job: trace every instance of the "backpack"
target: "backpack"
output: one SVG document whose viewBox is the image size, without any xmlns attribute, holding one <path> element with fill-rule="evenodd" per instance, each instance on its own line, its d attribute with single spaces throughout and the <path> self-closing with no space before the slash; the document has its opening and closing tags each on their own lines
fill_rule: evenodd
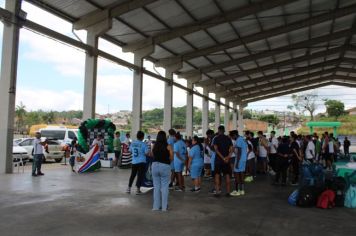
<svg viewBox="0 0 356 236">
<path fill-rule="evenodd" d="M 356 185 L 350 185 L 347 191 L 346 190 L 344 205 L 346 206 L 344 207 L 351 208 L 356 208 Z"/>
<path fill-rule="evenodd" d="M 335 205 L 335 192 L 331 190 L 326 190 L 318 197 L 317 206 L 318 208 L 327 209 L 333 208 Z"/>
<path fill-rule="evenodd" d="M 299 190 L 297 189 L 293 191 L 290 195 L 288 199 L 288 203 L 293 206 L 296 206 L 297 205 L 297 201 L 299 193 Z"/>
<path fill-rule="evenodd" d="M 318 196 L 320 191 L 314 186 L 302 186 L 299 191 L 299 196 L 298 194 L 296 205 L 300 207 L 313 207 L 316 205 Z"/>
<path fill-rule="evenodd" d="M 333 181 L 331 190 L 332 189 L 335 193 L 336 194 L 335 199 L 335 206 L 338 207 L 342 207 L 344 206 L 345 194 L 347 184 L 345 179 L 342 177 L 336 177 Z"/>
</svg>

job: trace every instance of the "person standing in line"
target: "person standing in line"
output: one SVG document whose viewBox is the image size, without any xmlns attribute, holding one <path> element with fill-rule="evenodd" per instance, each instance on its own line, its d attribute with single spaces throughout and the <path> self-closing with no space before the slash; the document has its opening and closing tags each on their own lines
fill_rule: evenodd
<svg viewBox="0 0 356 236">
<path fill-rule="evenodd" d="M 169 185 L 169 189 L 170 188 L 174 189 L 173 188 L 174 183 L 177 178 L 176 177 L 174 166 L 174 160 L 173 158 L 170 164 L 171 168 L 171 181 Z M 176 131 L 174 129 L 170 129 L 168 132 L 169 134 L 168 141 L 167 139 L 168 144 L 172 147 L 172 150 L 174 147 Z M 178 182 L 177 180 L 176 183 Z"/>
<path fill-rule="evenodd" d="M 214 139 L 214 143 L 213 141 L 215 152 L 216 150 L 215 167 L 215 193 L 218 197 L 221 193 L 221 176 L 222 174 L 225 178 L 226 186 L 226 196 L 230 196 L 230 182 L 231 170 L 230 161 L 233 150 L 232 142 L 230 138 L 224 134 L 225 132 L 225 127 L 223 126 L 219 126 L 218 130 L 218 134 Z"/>
<path fill-rule="evenodd" d="M 302 161 L 302 157 L 300 155 L 300 149 L 298 144 L 296 141 L 297 136 L 295 134 L 290 137 L 291 140 L 290 145 L 291 164 L 293 169 L 294 179 L 293 179 L 291 184 L 293 185 L 297 185 L 297 184 L 299 177 L 300 162 Z"/>
<path fill-rule="evenodd" d="M 157 137 L 156 141 L 152 149 L 152 154 L 153 158 L 152 169 L 153 184 L 154 188 L 153 195 L 153 206 L 152 210 L 155 211 L 160 211 L 158 210 L 167 211 L 168 209 L 168 204 L 169 186 L 171 169 L 170 164 L 173 160 L 173 150 L 172 146 L 167 143 L 166 133 L 163 131 L 159 131 Z"/>
<path fill-rule="evenodd" d="M 287 173 L 287 171 L 289 164 L 288 160 L 290 155 L 290 150 L 287 137 L 283 137 L 282 139 L 282 143 L 278 146 L 277 150 L 278 156 L 276 170 L 275 185 L 278 185 L 280 180 L 280 177 L 282 177 L 281 185 L 284 186 L 286 185 Z"/>
<path fill-rule="evenodd" d="M 238 131 L 236 131 L 236 136 L 237 138 L 235 146 L 236 158 L 234 165 L 235 185 L 235 190 L 231 193 L 229 194 L 232 196 L 236 196 L 245 195 L 244 180 L 245 176 L 244 175 L 246 167 L 247 156 L 248 146 L 247 148 L 247 143 L 244 139 L 243 136 L 239 136 Z"/>
<path fill-rule="evenodd" d="M 315 159 L 317 163 L 320 163 L 321 161 L 321 143 L 317 134 L 315 132 L 313 136 L 313 140 L 315 147 Z"/>
<path fill-rule="evenodd" d="M 130 146 L 132 141 L 130 136 L 130 132 L 127 132 L 125 136 L 125 138 L 124 143 L 128 146 Z"/>
<path fill-rule="evenodd" d="M 175 141 L 173 151 L 174 149 L 174 170 L 178 180 L 178 186 L 180 186 L 174 190 L 181 192 L 185 190 L 184 182 L 184 178 L 182 174 L 184 168 L 187 152 L 187 148 L 184 141 L 183 141 L 181 136 L 179 132 L 177 132 L 175 136 Z"/>
<path fill-rule="evenodd" d="M 137 174 L 136 185 L 137 189 L 136 193 L 137 195 L 142 194 L 141 190 L 140 189 L 142 185 L 144 177 L 146 164 L 146 155 L 148 155 L 148 150 L 147 146 L 143 141 L 144 137 L 144 133 L 142 131 L 138 131 L 137 134 L 137 140 L 136 140 L 131 143 L 130 150 L 133 155 L 132 162 L 131 176 L 130 177 L 128 187 L 126 192 L 131 194 L 131 190 L 132 184 Z"/>
<path fill-rule="evenodd" d="M 264 136 L 262 131 L 258 131 L 259 142 L 258 149 L 258 157 L 257 161 L 258 171 L 259 173 L 266 174 L 267 172 L 267 164 L 268 146 L 268 141 Z"/>
<path fill-rule="evenodd" d="M 114 168 L 116 169 L 120 164 L 121 152 L 122 146 L 120 138 L 120 133 L 118 130 L 115 134 L 115 137 L 113 141 L 113 145 L 115 157 Z"/>
<path fill-rule="evenodd" d="M 229 132 L 229 136 L 231 139 L 233 147 L 237 146 L 236 145 L 237 135 L 238 137 L 238 132 L 237 130 L 233 130 Z M 236 154 L 234 150 L 231 155 L 230 163 L 231 167 L 231 170 L 235 170 L 234 169 Z"/>
<path fill-rule="evenodd" d="M 344 149 L 344 153 L 345 157 L 350 157 L 349 148 L 351 144 L 349 140 L 348 141 L 348 137 L 345 137 L 344 140 L 343 145 Z"/>
<path fill-rule="evenodd" d="M 306 137 L 307 145 L 306 143 L 305 155 L 305 159 L 311 163 L 314 163 L 315 159 L 315 146 L 310 135 L 307 135 Z"/>
<path fill-rule="evenodd" d="M 33 155 L 32 172 L 32 176 L 34 177 L 38 176 L 42 176 L 45 174 L 41 172 L 41 167 L 44 156 L 43 151 L 46 144 L 46 143 L 41 141 L 41 134 L 40 132 L 36 132 L 33 147 Z"/>
<path fill-rule="evenodd" d="M 190 169 L 191 177 L 193 181 L 194 186 L 191 190 L 191 192 L 199 192 L 201 189 L 201 177 L 204 164 L 204 150 L 202 145 L 199 140 L 198 136 L 194 136 L 192 140 L 193 145 L 190 150 L 189 153 L 188 169 Z"/>
<path fill-rule="evenodd" d="M 277 151 L 278 145 L 278 141 L 276 137 L 275 136 L 275 131 L 271 131 L 270 135 L 269 146 L 269 164 L 273 171 L 276 171 Z"/>
</svg>

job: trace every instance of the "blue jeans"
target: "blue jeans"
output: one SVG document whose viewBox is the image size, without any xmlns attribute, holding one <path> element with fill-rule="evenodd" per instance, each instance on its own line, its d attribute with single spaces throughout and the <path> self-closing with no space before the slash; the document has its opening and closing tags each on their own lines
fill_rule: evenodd
<svg viewBox="0 0 356 236">
<path fill-rule="evenodd" d="M 33 158 L 32 169 L 32 174 L 36 174 L 36 170 L 37 170 L 37 174 L 40 173 L 41 173 L 41 167 L 43 158 L 43 154 L 34 154 Z"/>
<path fill-rule="evenodd" d="M 152 165 L 152 174 L 154 190 L 153 201 L 153 210 L 157 210 L 162 209 L 162 211 L 166 211 L 167 209 L 168 201 L 169 185 L 171 172 L 171 168 L 170 165 L 158 162 L 153 162 Z"/>
</svg>

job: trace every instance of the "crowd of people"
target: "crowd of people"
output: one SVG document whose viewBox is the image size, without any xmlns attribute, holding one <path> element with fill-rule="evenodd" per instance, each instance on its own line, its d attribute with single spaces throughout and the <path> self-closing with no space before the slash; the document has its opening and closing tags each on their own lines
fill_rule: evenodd
<svg viewBox="0 0 356 236">
<path fill-rule="evenodd" d="M 185 175 L 190 175 L 192 182 L 190 192 L 201 192 L 202 177 L 213 181 L 213 185 L 209 192 L 217 196 L 222 195 L 222 181 L 225 181 L 225 197 L 245 195 L 245 182 L 253 182 L 258 175 L 271 174 L 274 178 L 274 185 L 287 186 L 287 177 L 291 185 L 298 185 L 300 166 L 302 162 L 317 163 L 323 163 L 325 170 L 330 170 L 340 151 L 340 143 L 333 135 L 325 131 L 320 138 L 317 134 L 311 135 L 297 135 L 294 131 L 288 136 L 276 137 L 275 131 L 270 132 L 268 139 L 262 131 L 257 132 L 257 137 L 253 132 L 247 131 L 241 134 L 235 129 L 225 134 L 225 126 L 220 126 L 216 134 L 213 130 L 207 130 L 205 139 L 195 136 L 191 139 L 184 140 L 181 134 L 172 129 L 166 134 L 163 130 L 158 133 L 156 141 L 143 142 L 144 132 L 138 131 L 136 139 L 129 145 L 132 153 L 132 169 L 127 191 L 125 192 L 130 193 L 134 178 L 136 177 L 136 194 L 141 194 L 141 188 L 145 172 L 144 167 L 148 157 L 152 159 L 152 174 L 154 190 L 154 197 L 153 210 L 167 211 L 169 189 L 179 192 L 186 192 Z M 344 155 L 349 155 L 350 142 L 346 137 L 344 141 Z M 231 180 L 234 180 L 233 189 L 231 191 Z"/>
</svg>

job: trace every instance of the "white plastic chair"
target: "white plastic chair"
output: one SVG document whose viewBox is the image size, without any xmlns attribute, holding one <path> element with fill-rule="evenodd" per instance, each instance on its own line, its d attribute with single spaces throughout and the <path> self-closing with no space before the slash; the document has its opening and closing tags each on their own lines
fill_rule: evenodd
<svg viewBox="0 0 356 236">
<path fill-rule="evenodd" d="M 16 166 L 18 171 L 16 172 L 19 172 L 21 165 L 22 167 L 22 171 L 24 174 L 24 163 L 21 155 L 18 159 L 19 159 L 18 161 L 14 162 L 13 163 L 13 168 L 16 168 Z"/>
</svg>

